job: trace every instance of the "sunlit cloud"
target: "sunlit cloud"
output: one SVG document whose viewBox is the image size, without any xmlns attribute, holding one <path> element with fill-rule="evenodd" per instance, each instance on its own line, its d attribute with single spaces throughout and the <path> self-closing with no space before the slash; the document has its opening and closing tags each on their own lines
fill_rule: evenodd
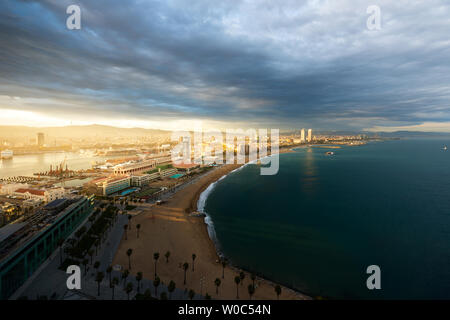
<svg viewBox="0 0 450 320">
<path fill-rule="evenodd" d="M 65 8 L 72 2 L 50 0 L 32 1 L 2 0 L 0 4 L 0 46 L 2 54 L 0 69 L 0 109 L 23 111 L 38 116 L 22 117 L 27 125 L 106 124 L 131 127 L 180 128 L 188 129 L 194 120 L 221 127 L 240 126 L 257 126 L 287 128 L 312 127 L 320 129 L 361 130 L 367 128 L 404 127 L 421 129 L 424 123 L 445 123 L 450 120 L 450 43 L 448 39 L 450 4 L 444 0 L 416 1 L 380 1 L 382 20 L 381 30 L 374 32 L 366 29 L 366 8 L 374 3 L 368 0 L 318 1 L 228 1 L 220 3 L 200 0 L 186 2 L 181 0 L 161 1 L 80 0 L 83 20 L 81 31 L 70 31 L 65 28 Z M 20 122 L 19 117 L 0 118 L 1 125 Z"/>
</svg>

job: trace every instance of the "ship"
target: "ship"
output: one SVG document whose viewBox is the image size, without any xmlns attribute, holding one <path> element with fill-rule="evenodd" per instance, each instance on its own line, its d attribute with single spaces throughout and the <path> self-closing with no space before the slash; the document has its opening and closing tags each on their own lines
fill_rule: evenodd
<svg viewBox="0 0 450 320">
<path fill-rule="evenodd" d="M 445 151 L 447 150 L 447 146 L 445 144 L 443 148 L 441 149 Z"/>
<path fill-rule="evenodd" d="M 334 155 L 334 152 L 330 151 L 329 151 L 324 154 L 328 155 Z"/>
<path fill-rule="evenodd" d="M 3 150 L 0 154 L 1 159 L 12 159 L 13 157 L 13 151 L 11 150 Z"/>
</svg>

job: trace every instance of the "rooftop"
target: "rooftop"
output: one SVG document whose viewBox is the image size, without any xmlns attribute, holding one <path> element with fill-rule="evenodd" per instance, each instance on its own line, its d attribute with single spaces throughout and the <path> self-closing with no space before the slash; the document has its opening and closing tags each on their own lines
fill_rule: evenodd
<svg viewBox="0 0 450 320">
<path fill-rule="evenodd" d="M 15 191 L 15 192 L 20 193 L 27 193 L 27 192 L 34 195 L 43 196 L 45 195 L 45 190 L 41 190 L 25 188 L 20 188 L 16 190 Z"/>
<path fill-rule="evenodd" d="M 28 224 L 24 222 L 20 223 L 15 223 L 9 224 L 1 228 L 0 229 L 0 242 L 4 241 L 6 239 L 13 234 Z"/>
</svg>

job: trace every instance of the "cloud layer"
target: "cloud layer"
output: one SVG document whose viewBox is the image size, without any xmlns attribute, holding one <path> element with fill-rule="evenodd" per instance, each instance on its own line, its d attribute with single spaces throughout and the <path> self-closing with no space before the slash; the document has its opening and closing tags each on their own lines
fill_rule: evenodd
<svg viewBox="0 0 450 320">
<path fill-rule="evenodd" d="M 119 121 L 154 124 L 195 119 L 228 125 L 242 124 L 288 128 L 311 127 L 323 129 L 353 129 L 413 126 L 450 122 L 450 5 L 446 0 L 414 1 L 288 1 L 183 1 L 59 0 L 19 1 L 3 0 L 0 4 L 0 108 L 38 113 L 52 118 L 86 122 Z M 82 29 L 77 32 L 66 29 L 66 7 L 75 3 L 81 7 Z M 366 28 L 366 7 L 375 3 L 381 7 L 381 31 L 371 31 Z"/>
</svg>

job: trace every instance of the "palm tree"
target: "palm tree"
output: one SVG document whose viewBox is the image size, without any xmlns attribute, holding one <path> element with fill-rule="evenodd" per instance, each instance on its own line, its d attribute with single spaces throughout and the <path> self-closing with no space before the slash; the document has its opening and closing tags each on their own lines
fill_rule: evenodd
<svg viewBox="0 0 450 320">
<path fill-rule="evenodd" d="M 140 292 L 140 282 L 143 278 L 143 274 L 142 272 L 138 272 L 136 276 L 136 280 L 138 283 L 138 288 L 137 290 L 139 294 Z"/>
<path fill-rule="evenodd" d="M 98 270 L 98 269 L 100 266 L 100 262 L 98 261 L 97 260 L 94 264 L 94 268 L 95 268 L 97 272 Z"/>
<path fill-rule="evenodd" d="M 186 261 L 183 265 L 184 275 L 184 284 L 186 284 L 186 271 L 188 270 L 189 266 L 189 265 Z"/>
<path fill-rule="evenodd" d="M 111 287 L 111 283 L 112 279 L 111 278 L 112 266 L 108 266 L 106 270 L 107 273 L 109 277 L 109 282 Z"/>
<path fill-rule="evenodd" d="M 227 264 L 227 258 L 226 260 L 225 258 L 221 260 L 221 262 L 223 269 L 222 275 L 222 279 L 224 279 L 224 271 Z"/>
<path fill-rule="evenodd" d="M 205 300 L 211 300 L 211 296 L 207 293 L 205 295 Z"/>
<path fill-rule="evenodd" d="M 253 295 L 255 291 L 255 287 L 251 284 L 249 284 L 248 287 L 248 292 L 250 297 L 250 301 L 252 299 L 252 295 Z"/>
<path fill-rule="evenodd" d="M 130 214 L 128 214 L 129 228 L 131 231 L 131 223 L 132 215 Z"/>
<path fill-rule="evenodd" d="M 126 286 L 125 289 L 124 289 L 127 295 L 129 301 L 130 297 L 129 296 L 133 289 L 133 285 L 130 281 Z"/>
<path fill-rule="evenodd" d="M 169 262 L 169 258 L 171 253 L 169 252 L 171 251 L 167 251 L 165 254 L 166 262 L 167 264 Z"/>
<path fill-rule="evenodd" d="M 193 273 L 194 271 L 194 263 L 196 258 L 196 254 L 192 254 L 192 262 L 193 260 L 192 268 Z"/>
<path fill-rule="evenodd" d="M 82 263 L 84 266 L 84 275 L 86 275 L 87 271 L 87 265 L 89 261 L 88 259 L 83 259 Z"/>
<path fill-rule="evenodd" d="M 134 251 L 130 248 L 131 249 L 128 249 L 126 253 L 128 257 L 129 263 L 129 267 L 130 271 L 132 269 L 131 266 L 131 256 L 133 252 Z"/>
<path fill-rule="evenodd" d="M 175 290 L 176 286 L 175 282 L 171 280 L 169 283 L 168 288 L 169 295 L 169 299 L 171 299 L 172 292 Z"/>
<path fill-rule="evenodd" d="M 214 283 L 216 287 L 216 293 L 218 296 L 218 289 L 221 283 L 221 280 L 218 278 L 216 278 L 214 282 Z"/>
<path fill-rule="evenodd" d="M 114 298 L 115 286 L 119 284 L 119 279 L 116 277 L 114 277 L 111 282 L 110 286 L 112 289 L 112 300 L 114 300 Z"/>
<path fill-rule="evenodd" d="M 94 253 L 94 252 L 92 249 L 88 251 L 88 255 L 90 256 L 90 261 L 91 259 L 90 264 L 92 264 L 92 260 Z"/>
<path fill-rule="evenodd" d="M 240 276 L 241 284 L 242 285 L 243 285 L 243 281 L 245 277 L 245 274 L 242 270 L 239 275 Z"/>
<path fill-rule="evenodd" d="M 95 254 L 96 256 L 98 252 L 98 248 L 100 245 L 100 240 L 98 239 L 94 242 L 95 250 Z"/>
<path fill-rule="evenodd" d="M 253 286 L 254 288 L 255 286 L 256 274 L 254 273 L 251 274 L 251 278 Z"/>
<path fill-rule="evenodd" d="M 236 276 L 234 279 L 236 286 L 237 290 L 237 294 L 236 298 L 239 299 L 239 295 L 238 292 L 240 280 L 240 276 Z"/>
<path fill-rule="evenodd" d="M 157 261 L 159 258 L 159 253 L 157 252 L 155 252 L 153 256 L 153 257 L 155 261 L 155 272 L 154 274 L 156 280 L 157 272 Z"/>
<path fill-rule="evenodd" d="M 168 300 L 167 293 L 166 292 L 162 292 L 160 295 L 160 300 Z"/>
<path fill-rule="evenodd" d="M 155 288 L 155 297 L 157 297 L 157 289 L 160 284 L 160 279 L 157 275 L 155 279 L 153 282 L 153 284 Z"/>
<path fill-rule="evenodd" d="M 195 291 L 192 289 L 190 289 L 188 294 L 191 301 L 193 299 L 195 295 Z"/>
<path fill-rule="evenodd" d="M 279 297 L 281 294 L 282 289 L 281 289 L 280 285 L 276 285 L 274 289 L 277 295 L 277 300 L 279 300 Z"/>
<path fill-rule="evenodd" d="M 139 224 L 136 225 L 137 233 L 137 238 L 139 238 L 139 231 L 141 227 L 141 225 Z"/>
<path fill-rule="evenodd" d="M 126 224 L 122 227 L 124 228 L 125 236 L 125 240 L 127 240 L 127 233 L 128 225 Z"/>
<path fill-rule="evenodd" d="M 126 280 L 129 275 L 129 272 L 126 268 L 122 273 L 122 278 L 124 282 L 124 286 L 125 286 Z"/>
<path fill-rule="evenodd" d="M 62 238 L 58 239 L 58 240 L 57 244 L 60 250 L 60 264 L 62 265 L 63 260 L 63 256 L 62 247 L 64 243 L 64 239 Z"/>
<path fill-rule="evenodd" d="M 100 296 L 100 284 L 102 281 L 104 277 L 104 273 L 102 272 L 97 272 L 96 278 L 95 280 L 98 284 L 98 296 Z"/>
</svg>

